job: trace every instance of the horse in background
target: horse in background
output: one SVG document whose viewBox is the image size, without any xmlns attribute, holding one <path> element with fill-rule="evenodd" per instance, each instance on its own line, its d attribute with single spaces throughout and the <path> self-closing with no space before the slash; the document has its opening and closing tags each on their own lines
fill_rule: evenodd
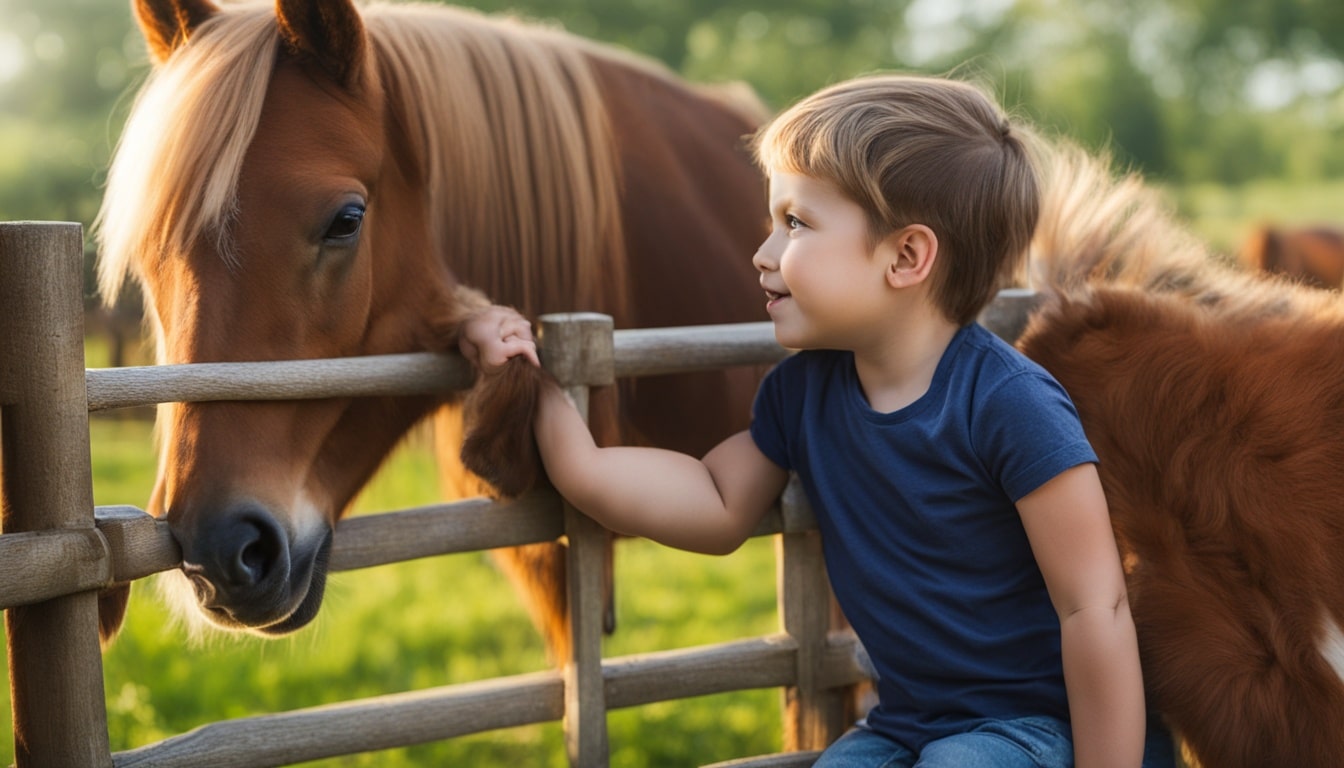
<svg viewBox="0 0 1344 768">
<path fill-rule="evenodd" d="M 1344 477 L 1344 308 L 1338 295 L 1220 264 L 1168 214 L 1154 193 L 1133 176 L 1115 180 L 1103 163 L 1075 150 L 1055 152 L 1032 258 L 1035 286 L 1048 297 L 1017 343 L 1055 376 L 1072 396 L 1100 459 L 1099 468 L 1125 564 L 1150 704 L 1161 712 L 1199 763 L 1215 768 L 1336 765 L 1344 753 Z"/>
<path fill-rule="evenodd" d="M 1287 276 L 1314 287 L 1335 290 L 1344 289 L 1344 230 L 1326 225 L 1298 227 L 1279 227 L 1263 224 L 1256 227 L 1243 243 L 1239 256 L 1240 262 L 1248 268 Z"/>
<path fill-rule="evenodd" d="M 142 289 L 160 363 L 267 360 L 453 350 L 460 321 L 488 298 L 531 315 L 574 310 L 608 312 L 618 328 L 742 322 L 760 319 L 760 291 L 749 257 L 764 235 L 764 185 L 744 143 L 766 112 L 752 96 L 687 84 L 649 61 L 551 29 L 443 6 L 376 4 L 358 10 L 351 0 L 280 0 L 272 6 L 216 6 L 209 0 L 134 0 L 133 7 L 155 65 L 133 108 L 115 154 L 97 228 L 101 293 L 110 302 L 129 278 Z M 183 551 L 182 581 L 205 617 L 220 626 L 278 636 L 306 625 L 321 605 L 333 524 L 402 436 L 425 416 L 439 411 L 442 475 L 449 496 L 520 492 L 540 471 L 534 455 L 509 448 L 530 442 L 531 420 L 516 406 L 537 389 L 534 370 L 522 362 L 478 385 L 466 400 L 481 403 L 462 459 L 495 486 L 489 489 L 454 461 L 463 442 L 462 424 L 443 398 L 361 398 L 315 402 L 166 403 L 159 410 L 160 467 L 148 511 L 167 520 Z M 600 442 L 649 443 L 699 453 L 746 424 L 759 370 L 651 378 L 593 395 L 590 420 Z M 558 542 L 501 550 L 497 559 L 523 594 L 556 662 L 570 657 L 562 544 Z M 126 587 L 104 595 L 103 637 L 113 636 L 125 611 Z M 503 453 L 517 459 L 504 466 L 489 459 Z"/>
</svg>

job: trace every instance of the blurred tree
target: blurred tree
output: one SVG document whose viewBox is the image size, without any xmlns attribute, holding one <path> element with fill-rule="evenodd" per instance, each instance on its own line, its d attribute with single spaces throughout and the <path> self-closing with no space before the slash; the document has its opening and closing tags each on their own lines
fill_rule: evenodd
<svg viewBox="0 0 1344 768">
<path fill-rule="evenodd" d="M 0 0 L 0 18 L 7 20 L 0 32 L 0 141 L 6 149 L 0 164 L 0 220 L 27 218 L 69 220 L 89 223 L 97 211 L 99 185 L 119 124 L 117 104 L 134 75 L 139 43 L 130 35 L 129 2 L 101 0 Z"/>
<path fill-rule="evenodd" d="M 903 17 L 910 0 L 651 0 L 469 0 L 465 4 L 489 11 L 508 11 L 527 17 L 554 20 L 576 34 L 611 42 L 655 58 L 693 79 L 710 81 L 734 79 L 750 82 L 773 106 L 780 106 L 827 84 L 859 72 L 901 64 L 893 50 L 892 39 L 903 27 Z"/>
<path fill-rule="evenodd" d="M 746 80 L 775 109 L 833 81 L 881 68 L 972 75 L 987 83 L 1010 105 L 1052 130 L 1074 136 L 1091 147 L 1107 145 L 1124 161 L 1172 180 L 1223 180 L 1286 175 L 1306 180 L 1344 173 L 1344 4 L 1336 0 L 1247 0 L 1233 4 L 1204 0 L 1075 0 L 606 0 L 465 0 L 466 5 L 560 24 L 573 32 L 651 55 L 695 80 Z M 92 223 L 107 162 L 135 86 L 146 71 L 143 45 L 133 28 L 128 0 L 0 0 L 0 219 L 38 218 Z"/>
<path fill-rule="evenodd" d="M 1108 4 L 1072 4 L 1018 2 L 1004 8 L 998 17 L 986 17 L 987 22 L 970 46 L 943 55 L 949 68 L 964 60 L 983 68 L 993 63 L 1000 72 L 1002 98 L 1050 132 L 1068 136 L 1094 149 L 1108 149 L 1124 165 L 1140 168 L 1152 175 L 1167 175 L 1172 171 L 1164 105 L 1151 76 L 1140 69 L 1132 54 L 1134 42 L 1132 20 Z"/>
</svg>

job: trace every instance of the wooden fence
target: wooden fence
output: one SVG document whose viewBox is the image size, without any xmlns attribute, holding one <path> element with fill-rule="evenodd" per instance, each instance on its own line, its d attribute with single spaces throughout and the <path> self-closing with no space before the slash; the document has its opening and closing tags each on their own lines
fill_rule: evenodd
<svg viewBox="0 0 1344 768">
<path fill-rule="evenodd" d="M 315 708 L 212 723 L 157 743 L 110 753 L 97 625 L 97 590 L 177 567 L 181 556 L 165 524 L 132 506 L 93 507 L 88 428 L 89 411 L 173 401 L 251 400 L 443 393 L 469 386 L 472 371 L 456 356 L 420 354 L 289 362 L 210 364 L 84 370 L 82 315 L 82 232 L 78 224 L 0 223 L 0 410 L 5 506 L 0 544 L 0 610 L 5 608 L 17 766 L 239 766 L 280 765 L 403 746 L 540 722 L 563 720 L 570 762 L 582 767 L 608 765 L 607 710 L 752 688 L 783 688 L 791 757 L 772 758 L 771 765 L 808 765 L 814 753 L 844 731 L 844 695 L 864 674 L 852 633 L 830 631 L 830 598 L 815 526 L 800 489 L 793 483 L 755 534 L 777 536 L 779 632 L 773 635 L 638 656 L 603 658 L 601 648 L 603 530 L 549 491 L 538 491 L 508 504 L 474 500 L 349 519 L 337 524 L 330 568 L 353 569 L 443 554 L 567 539 L 574 658 L 563 669 L 387 695 Z M 542 340 L 546 364 L 585 410 L 588 388 L 623 378 L 777 361 L 786 353 L 775 344 L 769 323 L 613 332 L 605 316 L 581 314 L 543 317 Z M 1004 293 L 981 320 L 1008 339 L 1017 336 L 1033 301 L 1030 293 Z"/>
</svg>

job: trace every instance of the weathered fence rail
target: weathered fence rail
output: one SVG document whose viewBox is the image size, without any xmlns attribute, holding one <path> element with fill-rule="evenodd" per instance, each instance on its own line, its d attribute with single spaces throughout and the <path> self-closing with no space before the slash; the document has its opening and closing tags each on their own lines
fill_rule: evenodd
<svg viewBox="0 0 1344 768">
<path fill-rule="evenodd" d="M 780 634 L 667 652 L 618 658 L 601 657 L 600 556 L 605 532 L 546 489 L 507 503 L 471 500 L 343 520 L 336 529 L 330 567 L 341 571 L 451 553 L 567 539 L 574 658 L 560 670 L 389 695 L 302 710 L 213 723 L 157 743 L 114 754 L 109 751 L 97 629 L 96 590 L 178 567 L 181 555 L 165 524 L 132 506 L 93 508 L 88 429 L 88 411 L 176 401 L 245 400 L 434 394 L 467 388 L 473 372 L 456 356 L 419 354 L 309 361 L 158 366 L 101 370 L 84 370 L 81 313 L 82 238 L 78 224 L 0 223 L 0 424 L 6 504 L 0 538 L 0 609 L 6 609 L 17 765 L 27 766 L 244 766 L 285 764 L 412 744 L 545 721 L 563 720 L 571 763 L 583 766 L 607 765 L 607 710 L 741 689 L 784 688 L 793 749 L 819 749 L 842 732 L 843 692 L 863 677 L 852 635 L 829 632 L 830 600 L 814 521 L 795 484 L 755 533 L 777 536 Z M 582 314 L 543 318 L 542 358 L 586 413 L 588 388 L 620 378 L 774 362 L 784 356 L 768 324 L 612 331 L 608 317 Z M 1006 292 L 982 318 L 993 330 L 1011 338 L 1019 332 L 1034 298 L 1030 293 Z"/>
</svg>

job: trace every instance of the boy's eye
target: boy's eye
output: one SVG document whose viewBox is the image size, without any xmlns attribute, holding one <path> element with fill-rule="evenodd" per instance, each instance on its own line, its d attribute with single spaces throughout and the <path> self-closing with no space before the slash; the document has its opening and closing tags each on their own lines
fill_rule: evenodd
<svg viewBox="0 0 1344 768">
<path fill-rule="evenodd" d="M 784 218 L 787 229 L 798 229 L 806 226 L 804 222 L 795 216 L 791 215 L 786 215 Z"/>
</svg>

